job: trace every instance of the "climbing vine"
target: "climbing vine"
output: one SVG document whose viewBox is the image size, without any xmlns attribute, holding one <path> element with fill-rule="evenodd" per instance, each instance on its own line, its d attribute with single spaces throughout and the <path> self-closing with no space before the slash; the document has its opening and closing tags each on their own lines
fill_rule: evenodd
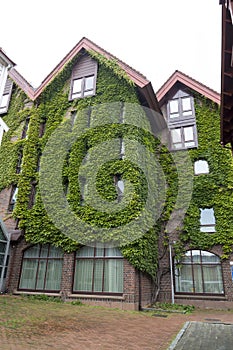
<svg viewBox="0 0 233 350">
<path fill-rule="evenodd" d="M 96 186 L 100 197 L 111 202 L 117 200 L 117 195 L 113 180 L 114 173 L 131 182 L 133 186 L 129 188 L 131 201 L 124 209 L 117 213 L 107 215 L 95 209 L 90 205 L 81 202 L 82 192 L 80 185 L 79 173 L 87 173 L 88 169 L 83 161 L 88 152 L 92 157 L 92 150 L 100 143 L 115 139 L 127 138 L 143 145 L 158 158 L 166 179 L 166 201 L 159 219 L 141 238 L 137 238 L 129 244 L 120 247 L 123 255 L 132 265 L 148 274 L 155 280 L 158 266 L 158 239 L 173 211 L 178 189 L 178 179 L 177 170 L 169 150 L 153 137 L 149 130 L 148 118 L 143 118 L 144 112 L 140 111 L 134 115 L 126 110 L 124 123 L 119 122 L 126 104 L 140 105 L 136 87 L 114 60 L 109 60 L 91 51 L 91 56 L 99 62 L 96 95 L 81 99 L 69 101 L 68 97 L 72 68 L 78 57 L 74 58 L 51 82 L 34 103 L 28 100 L 25 94 L 16 87 L 12 96 L 10 108 L 4 119 L 10 129 L 4 136 L 0 154 L 0 191 L 15 183 L 19 188 L 17 203 L 12 215 L 20 220 L 19 226 L 25 233 L 26 242 L 45 244 L 50 243 L 69 252 L 75 251 L 81 244 L 66 235 L 53 224 L 44 207 L 39 187 L 39 175 L 38 168 L 39 158 L 52 134 L 62 124 L 63 132 L 60 137 L 65 137 L 65 132 L 71 132 L 72 118 L 78 119 L 77 127 L 81 128 L 83 132 L 72 145 L 62 168 L 63 187 L 68 187 L 67 198 L 73 213 L 92 225 L 109 228 L 126 224 L 137 217 L 145 204 L 148 192 L 146 175 L 137 166 L 135 150 L 126 147 L 127 156 L 125 160 L 117 158 L 105 163 L 101 157 L 94 161 L 95 167 L 101 161 L 97 176 Z M 189 151 L 192 162 L 198 159 L 206 159 L 211 170 L 208 175 L 195 176 L 192 199 L 179 235 L 178 251 L 187 243 L 193 248 L 208 249 L 217 244 L 222 244 L 225 256 L 231 252 L 233 243 L 233 214 L 231 209 L 233 202 L 233 194 L 232 159 L 229 151 L 222 148 L 219 142 L 219 109 L 200 96 L 196 96 L 196 114 L 198 133 L 198 148 Z M 210 234 L 200 232 L 200 208 L 210 208 L 214 208 L 216 219 L 216 233 Z M 36 196 L 33 205 L 29 204 L 32 183 L 37 185 Z M 20 152 L 23 152 L 22 171 L 16 175 L 16 168 Z M 25 120 L 30 117 L 29 127 L 26 138 L 21 138 Z M 106 114 L 105 105 L 112 103 L 111 115 Z M 41 123 L 45 124 L 44 134 L 40 135 Z M 90 119 L 90 128 L 87 124 L 88 115 Z M 154 178 L 154 187 L 159 186 Z M 136 232 L 131 232 L 131 238 Z M 109 236 L 102 239 L 107 241 Z M 128 114 L 131 118 L 127 122 Z M 88 200 L 88 191 L 85 196 Z"/>
</svg>

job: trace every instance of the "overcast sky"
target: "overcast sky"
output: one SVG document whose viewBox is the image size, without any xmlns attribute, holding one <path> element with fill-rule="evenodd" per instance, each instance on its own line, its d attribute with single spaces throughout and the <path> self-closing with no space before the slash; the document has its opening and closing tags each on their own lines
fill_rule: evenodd
<svg viewBox="0 0 233 350">
<path fill-rule="evenodd" d="M 75 45 L 84 36 L 91 40 L 145 75 L 152 82 L 155 93 L 174 71 L 178 69 L 215 90 L 220 92 L 221 52 L 221 7 L 218 0 L 197 0 L 193 1 L 183 0 L 120 0 L 116 1 L 104 0 L 39 0 L 11 0 L 10 2 L 2 1 L 0 9 L 0 45 L 6 53 L 17 65 L 17 70 L 36 88 L 56 65 Z"/>
</svg>

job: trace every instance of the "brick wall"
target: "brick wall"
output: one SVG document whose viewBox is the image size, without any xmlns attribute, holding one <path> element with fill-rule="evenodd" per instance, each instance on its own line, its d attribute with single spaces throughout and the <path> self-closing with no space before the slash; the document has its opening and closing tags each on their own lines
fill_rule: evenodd
<svg viewBox="0 0 233 350">
<path fill-rule="evenodd" d="M 87 303 L 91 305 L 99 305 L 124 309 L 139 309 L 139 295 L 141 295 L 141 300 L 142 306 L 148 305 L 151 301 L 151 280 L 146 274 L 141 273 L 139 278 L 139 273 L 125 258 L 123 264 L 124 268 L 123 287 L 123 296 L 89 295 L 84 295 L 72 294 L 72 289 L 75 260 L 75 253 L 64 253 L 63 266 L 62 270 L 61 291 L 56 295 L 60 295 L 64 300 L 80 300 L 84 303 Z M 17 293 L 21 267 L 23 252 L 30 245 L 26 243 L 24 239 L 11 245 L 11 253 L 6 284 L 7 289 L 9 293 Z M 18 292 L 18 293 L 22 294 L 22 291 Z"/>
<path fill-rule="evenodd" d="M 222 268 L 225 296 L 195 296 L 175 295 L 175 302 L 181 304 L 190 304 L 194 305 L 198 307 L 223 308 L 233 308 L 233 283 L 231 275 L 230 261 L 233 261 L 233 253 L 230 258 L 222 261 Z M 161 289 L 159 295 L 158 301 L 162 301 L 171 302 L 172 300 L 171 279 L 170 272 L 162 277 L 161 284 Z M 161 262 L 161 266 L 165 267 L 170 268 L 170 262 L 169 251 L 167 251 L 163 258 Z M 221 246 L 215 246 L 209 251 L 219 256 L 221 256 L 223 252 L 222 251 Z M 190 248 L 186 245 L 185 249 L 187 250 Z M 173 237 L 174 240 L 178 237 Z"/>
</svg>

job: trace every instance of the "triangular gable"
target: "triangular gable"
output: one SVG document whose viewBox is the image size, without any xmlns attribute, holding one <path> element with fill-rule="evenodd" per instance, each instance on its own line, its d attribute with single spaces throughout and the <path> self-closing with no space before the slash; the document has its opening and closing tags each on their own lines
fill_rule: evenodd
<svg viewBox="0 0 233 350">
<path fill-rule="evenodd" d="M 160 113 L 160 109 L 151 83 L 145 76 L 114 56 L 97 45 L 88 39 L 84 37 L 78 43 L 58 64 L 52 71 L 43 81 L 39 87 L 35 89 L 21 76 L 15 68 L 12 68 L 9 73 L 9 75 L 15 82 L 27 95 L 31 100 L 36 100 L 43 91 L 54 78 L 61 72 L 65 65 L 71 61 L 75 56 L 83 50 L 89 51 L 93 51 L 104 56 L 105 58 L 113 60 L 122 68 L 138 89 L 140 93 L 146 101 L 149 108 Z"/>
<path fill-rule="evenodd" d="M 189 88 L 195 91 L 209 99 L 218 104 L 220 104 L 220 94 L 201 83 L 192 78 L 185 74 L 177 70 L 176 70 L 162 86 L 157 92 L 156 95 L 159 102 L 160 107 L 161 106 L 163 105 L 167 95 L 174 88 L 175 84 L 179 82 L 180 83 Z"/>
</svg>

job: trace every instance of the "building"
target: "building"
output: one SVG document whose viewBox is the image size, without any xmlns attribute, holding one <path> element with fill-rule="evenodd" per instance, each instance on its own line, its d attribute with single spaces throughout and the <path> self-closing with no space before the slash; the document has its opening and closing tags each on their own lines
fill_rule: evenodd
<svg viewBox="0 0 233 350">
<path fill-rule="evenodd" d="M 222 36 L 221 69 L 221 141 L 223 146 L 225 146 L 229 143 L 231 148 L 233 145 L 233 107 L 233 97 L 232 93 L 233 89 L 232 54 L 233 36 L 232 17 L 233 6 L 233 2 L 228 0 L 220 0 L 220 4 L 222 5 Z"/>
<path fill-rule="evenodd" d="M 192 192 L 187 209 L 180 227 L 173 230 L 172 224 L 168 233 L 170 250 L 173 260 L 173 284 L 169 272 L 170 262 L 169 250 L 161 256 L 161 286 L 159 300 L 167 300 L 172 298 L 176 303 L 191 304 L 204 307 L 233 307 L 233 286 L 231 274 L 233 270 L 232 240 L 233 218 L 231 213 L 232 191 L 232 182 L 233 178 L 231 152 L 227 149 L 222 148 L 220 141 L 219 124 L 219 110 L 220 98 L 219 94 L 181 72 L 176 71 L 165 83 L 157 93 L 160 106 L 167 121 L 170 132 L 170 152 L 187 151 L 191 161 L 192 173 L 187 168 L 186 177 L 193 177 Z"/>
<path fill-rule="evenodd" d="M 17 294 L 46 294 L 61 297 L 65 300 L 78 299 L 89 304 L 102 305 L 127 309 L 139 309 L 155 300 L 221 307 L 233 307 L 233 288 L 231 275 L 233 218 L 231 206 L 233 182 L 231 153 L 220 145 L 219 126 L 219 94 L 177 70 L 155 95 L 151 83 L 140 73 L 84 37 L 64 58 L 35 90 L 17 71 L 14 64 L 1 49 L 0 55 L 3 72 L 0 76 L 1 115 L 0 122 L 1 139 L 0 156 L 0 203 L 1 291 Z M 128 194 L 130 201 L 124 201 Z"/>
</svg>

